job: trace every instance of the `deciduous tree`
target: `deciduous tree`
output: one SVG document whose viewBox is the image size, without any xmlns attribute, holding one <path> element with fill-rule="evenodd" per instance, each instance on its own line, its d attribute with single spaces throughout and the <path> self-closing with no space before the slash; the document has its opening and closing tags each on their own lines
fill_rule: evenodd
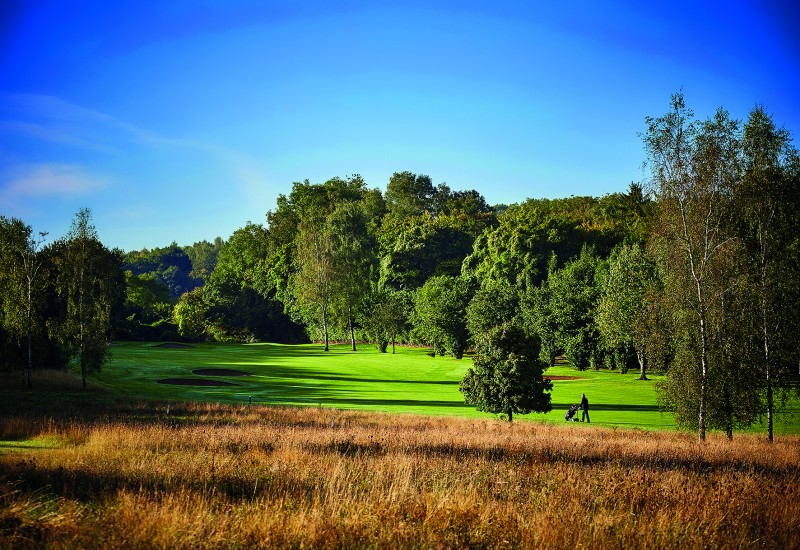
<svg viewBox="0 0 800 550">
<path fill-rule="evenodd" d="M 329 336 L 330 308 L 334 293 L 334 283 L 335 275 L 333 258 L 334 254 L 333 238 L 328 228 L 318 220 L 312 219 L 301 224 L 296 243 L 296 259 L 297 271 L 294 278 L 295 294 L 306 319 L 317 322 L 323 338 L 325 351 L 329 351 Z"/>
<path fill-rule="evenodd" d="M 114 304 L 122 301 L 124 282 L 120 256 L 109 250 L 99 241 L 95 227 L 91 222 L 91 210 L 83 208 L 77 213 L 65 240 L 54 243 L 54 253 L 57 270 L 56 289 L 62 301 L 63 313 L 57 328 L 58 335 L 71 356 L 79 362 L 84 390 L 87 374 L 101 369 L 109 354 L 108 344 L 111 330 L 111 315 Z"/>
<path fill-rule="evenodd" d="M 507 323 L 491 329 L 484 339 L 480 340 L 473 362 L 473 367 L 469 368 L 459 388 L 468 404 L 475 405 L 478 410 L 493 413 L 504 413 L 511 423 L 514 414 L 527 414 L 531 412 L 549 412 L 552 407 L 549 393 L 552 389 L 552 383 L 543 377 L 543 373 L 547 366 L 539 357 L 539 346 L 537 338 L 530 336 L 521 328 L 513 324 Z"/>
<path fill-rule="evenodd" d="M 492 328 L 512 321 L 518 316 L 520 299 L 515 289 L 505 281 L 487 281 L 484 286 L 477 291 L 468 305 L 466 312 L 467 327 L 471 336 L 472 341 L 477 343 L 481 339 L 486 338 Z"/>
<path fill-rule="evenodd" d="M 358 306 L 370 289 L 372 280 L 377 278 L 377 252 L 374 239 L 368 229 L 369 220 L 362 203 L 346 202 L 337 206 L 326 220 L 327 230 L 330 234 L 332 249 L 332 299 L 335 313 L 348 332 L 352 350 L 356 352 L 355 326 Z"/>
<path fill-rule="evenodd" d="M 203 287 L 199 287 L 191 291 L 184 293 L 179 299 L 174 308 L 173 316 L 178 326 L 179 335 L 196 340 L 204 339 L 207 324 L 206 317 L 208 307 L 203 298 Z"/>
<path fill-rule="evenodd" d="M 738 210 L 742 218 L 746 265 L 751 276 L 752 288 L 757 302 L 755 313 L 759 345 L 756 360 L 765 388 L 768 440 L 773 441 L 773 433 L 776 387 L 780 389 L 798 348 L 795 328 L 800 312 L 797 299 L 799 282 L 796 257 L 788 253 L 797 237 L 798 198 L 798 155 L 788 131 L 777 127 L 763 106 L 758 106 L 750 114 L 743 130 L 744 173 Z"/>
<path fill-rule="evenodd" d="M 659 217 L 654 237 L 662 242 L 665 252 L 663 257 L 667 264 L 667 292 L 676 298 L 673 305 L 673 312 L 681 321 L 677 354 L 666 388 L 680 424 L 697 426 L 699 440 L 705 439 L 708 416 L 708 394 L 714 370 L 719 367 L 712 362 L 712 345 L 720 324 L 722 301 L 726 288 L 725 268 L 728 264 L 726 256 L 734 253 L 735 237 L 731 231 L 732 202 L 740 169 L 737 138 L 737 124 L 720 108 L 712 118 L 698 124 L 694 120 L 692 111 L 686 107 L 682 92 L 673 96 L 670 111 L 662 117 L 646 119 L 648 129 L 643 137 L 652 173 L 652 189 L 659 201 Z M 696 415 L 696 424 L 690 417 Z"/>
<path fill-rule="evenodd" d="M 466 309 L 472 295 L 470 285 L 464 278 L 441 275 L 432 277 L 416 292 L 414 315 L 415 332 L 421 340 L 434 346 L 434 353 L 446 352 L 461 360 L 469 341 L 469 334 L 466 324 Z"/>
<path fill-rule="evenodd" d="M 370 338 L 374 341 L 381 352 L 385 353 L 390 342 L 392 346 L 392 353 L 395 354 L 395 345 L 399 336 L 405 334 L 408 330 L 410 312 L 413 307 L 413 294 L 408 291 L 396 291 L 385 289 L 379 289 L 369 294 L 364 303 L 361 314 L 361 322 Z"/>
<path fill-rule="evenodd" d="M 567 263 L 562 269 L 554 271 L 548 278 L 547 282 L 549 305 L 555 328 L 555 342 L 557 347 L 563 350 L 568 360 L 580 371 L 592 366 L 596 366 L 599 358 L 600 344 L 600 336 L 595 317 L 600 295 L 600 271 L 604 268 L 603 263 L 591 248 L 585 246 L 579 257 Z"/>
<path fill-rule="evenodd" d="M 0 282 L 1 291 L 0 302 L 2 324 L 6 331 L 26 340 L 27 352 L 27 369 L 23 369 L 23 381 L 28 387 L 32 387 L 33 353 L 33 343 L 34 333 L 40 330 L 42 321 L 40 314 L 43 303 L 43 274 L 44 256 L 41 249 L 46 233 L 40 232 L 37 237 L 33 237 L 31 228 L 18 219 L 10 219 L 0 216 Z"/>
<path fill-rule="evenodd" d="M 655 286 L 655 267 L 652 261 L 638 244 L 618 246 L 613 252 L 609 260 L 608 271 L 602 285 L 596 316 L 596 321 L 603 339 L 613 349 L 634 350 L 640 367 L 640 380 L 646 380 L 645 365 L 645 340 L 647 335 L 644 330 L 646 323 L 648 292 Z"/>
</svg>

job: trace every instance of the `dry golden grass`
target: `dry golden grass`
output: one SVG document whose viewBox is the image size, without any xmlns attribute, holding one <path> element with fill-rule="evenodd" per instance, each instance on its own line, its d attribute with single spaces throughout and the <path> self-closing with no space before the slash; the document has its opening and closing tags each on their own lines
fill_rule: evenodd
<svg viewBox="0 0 800 550">
<path fill-rule="evenodd" d="M 162 548 L 245 547 L 351 548 L 356 547 L 492 548 L 657 547 L 748 547 L 791 548 L 800 546 L 800 438 L 784 438 L 770 445 L 760 437 L 741 435 L 732 442 L 713 436 L 702 446 L 691 435 L 602 429 L 573 425 L 551 426 L 309 409 L 184 405 L 154 410 L 143 405 L 126 408 L 124 416 L 89 421 L 10 418 L 0 421 L 0 438 L 23 433 L 50 442 L 50 448 L 0 453 L 0 547 L 107 547 Z"/>
</svg>

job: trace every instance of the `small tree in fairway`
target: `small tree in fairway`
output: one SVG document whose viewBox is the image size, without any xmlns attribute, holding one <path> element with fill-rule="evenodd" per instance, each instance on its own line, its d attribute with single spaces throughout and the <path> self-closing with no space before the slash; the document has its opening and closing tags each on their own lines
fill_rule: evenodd
<svg viewBox="0 0 800 550">
<path fill-rule="evenodd" d="M 540 345 L 537 338 L 529 336 L 520 328 L 513 324 L 507 323 L 490 330 L 486 337 L 479 342 L 478 351 L 473 360 L 473 367 L 468 370 L 460 385 L 460 392 L 464 394 L 466 403 L 473 405 L 480 411 L 506 414 L 510 423 L 514 413 L 525 414 L 532 412 L 548 412 L 552 409 L 550 392 L 553 384 L 542 377 L 547 365 L 538 358 Z"/>
</svg>

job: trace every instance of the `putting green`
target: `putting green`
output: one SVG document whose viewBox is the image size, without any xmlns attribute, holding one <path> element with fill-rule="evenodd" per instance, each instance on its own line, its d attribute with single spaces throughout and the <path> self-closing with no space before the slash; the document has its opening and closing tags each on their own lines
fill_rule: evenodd
<svg viewBox="0 0 800 550">
<path fill-rule="evenodd" d="M 335 345 L 326 353 L 320 345 L 238 344 L 200 343 L 185 348 L 148 343 L 122 342 L 114 346 L 112 359 L 94 379 L 126 395 L 152 398 L 241 403 L 318 406 L 346 409 L 364 409 L 391 412 L 492 418 L 496 416 L 478 412 L 466 404 L 458 389 L 460 381 L 471 362 L 470 358 L 430 357 L 427 349 L 399 347 L 396 354 L 381 354 L 371 345 L 361 345 L 356 353 L 344 345 Z M 649 381 L 638 381 L 638 372 L 590 371 L 579 372 L 567 366 L 555 366 L 544 374 L 553 377 L 552 413 L 519 415 L 514 418 L 564 424 L 564 414 L 570 405 L 579 402 L 582 392 L 589 398 L 592 424 L 645 429 L 675 429 L 672 415 L 659 413 L 655 385 L 662 377 L 653 375 Z M 800 433 L 797 418 L 780 414 L 776 426 L 777 433 Z M 205 386 L 210 379 L 236 385 Z M 179 379 L 187 382 L 176 384 L 157 383 L 165 379 Z M 233 376 L 234 372 L 250 374 Z"/>
</svg>

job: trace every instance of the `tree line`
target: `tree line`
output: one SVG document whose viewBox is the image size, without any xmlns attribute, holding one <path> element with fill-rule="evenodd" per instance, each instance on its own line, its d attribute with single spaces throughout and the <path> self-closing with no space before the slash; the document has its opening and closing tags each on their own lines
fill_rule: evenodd
<svg viewBox="0 0 800 550">
<path fill-rule="evenodd" d="M 766 416 L 770 440 L 773 434 L 773 417 L 797 383 L 800 352 L 794 334 L 800 314 L 800 223 L 797 187 L 800 163 L 790 135 L 758 105 L 743 124 L 721 109 L 707 120 L 696 120 L 678 93 L 665 116 L 647 118 L 643 136 L 650 176 L 643 184 L 631 183 L 627 191 L 597 198 L 531 199 L 512 205 L 489 205 L 477 190 L 457 191 L 422 174 L 396 172 L 382 190 L 370 188 L 358 174 L 319 183 L 296 182 L 267 214 L 265 224 L 248 223 L 226 239 L 126 253 L 104 249 L 85 211 L 80 212 L 68 236 L 45 248 L 21 220 L 1 218 L 3 249 L 0 335 L 4 367 L 59 365 L 78 360 L 88 371 L 103 365 L 107 338 L 306 342 L 348 341 L 352 350 L 369 341 L 385 353 L 399 342 L 429 345 L 434 353 L 461 357 L 470 349 L 476 354 L 461 387 L 466 399 L 483 410 L 507 414 L 549 410 L 549 385 L 542 372 L 562 354 L 576 369 L 636 369 L 644 380 L 649 370 L 668 373 L 658 392 L 662 408 L 676 412 L 677 423 L 705 437 L 705 430 L 747 427 Z M 84 280 L 92 253 L 99 259 L 94 281 L 105 276 L 105 286 L 90 287 Z M 80 322 L 87 303 L 107 305 L 91 327 Z"/>
</svg>

